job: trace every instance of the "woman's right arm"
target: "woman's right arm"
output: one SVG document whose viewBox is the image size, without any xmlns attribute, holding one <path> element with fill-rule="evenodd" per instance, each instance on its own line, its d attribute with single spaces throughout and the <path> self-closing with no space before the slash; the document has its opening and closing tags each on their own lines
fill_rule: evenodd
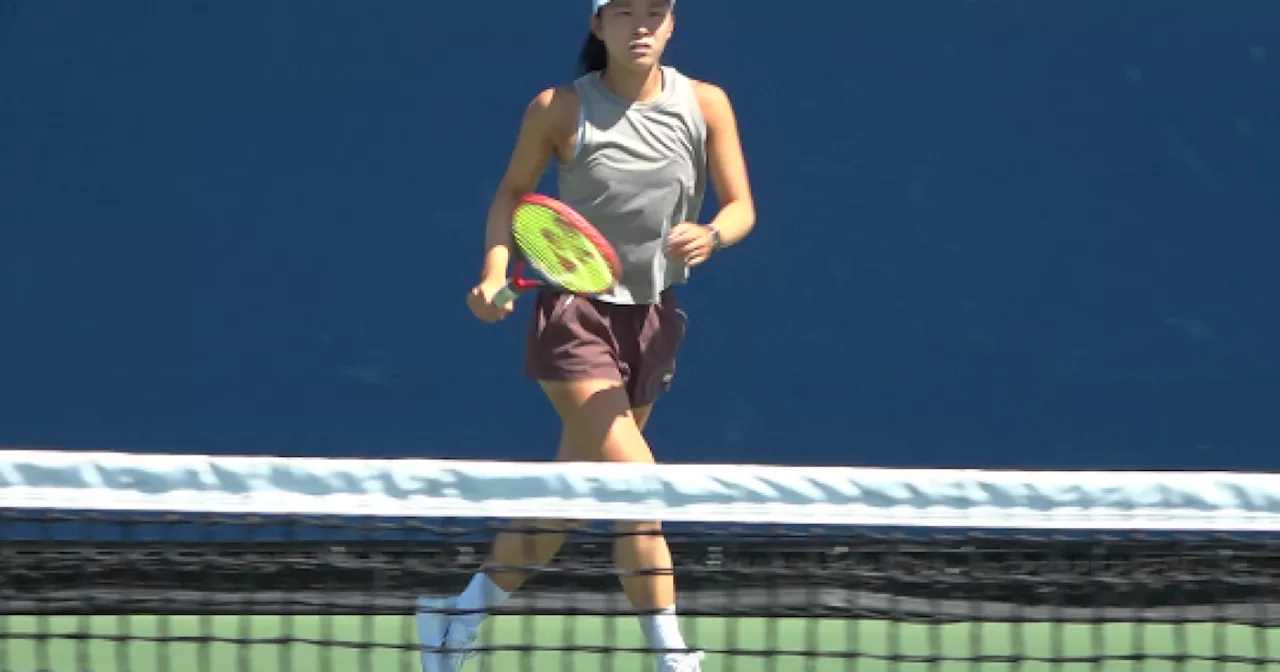
<svg viewBox="0 0 1280 672">
<path fill-rule="evenodd" d="M 510 256 L 510 237 L 511 217 L 517 201 L 534 190 L 550 160 L 557 152 L 557 139 L 563 134 L 566 109 L 575 104 L 565 90 L 552 88 L 544 91 L 534 98 L 526 109 L 506 172 L 499 186 L 489 209 L 485 234 L 485 249 L 480 281 L 468 301 L 479 318 L 489 321 L 499 320 L 512 310 L 512 305 L 492 306 L 492 297 L 505 284 Z"/>
<path fill-rule="evenodd" d="M 530 102 L 524 114 L 506 172 L 499 185 L 489 210 L 485 236 L 485 260 L 481 278 L 482 282 L 492 280 L 505 280 L 509 258 L 511 215 L 518 200 L 532 191 L 535 187 L 556 149 L 553 130 L 556 124 L 554 109 L 556 93 L 553 88 L 542 92 Z"/>
</svg>

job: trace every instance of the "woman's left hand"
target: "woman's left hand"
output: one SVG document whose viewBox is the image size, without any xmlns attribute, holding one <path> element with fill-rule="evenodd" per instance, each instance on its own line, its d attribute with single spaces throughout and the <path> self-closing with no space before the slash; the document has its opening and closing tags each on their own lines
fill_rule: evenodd
<svg viewBox="0 0 1280 672">
<path fill-rule="evenodd" d="M 680 260 L 687 266 L 692 267 L 703 263 L 714 251 L 714 237 L 712 231 L 706 226 L 690 222 L 684 222 L 672 228 L 667 239 L 666 253 L 669 258 Z"/>
</svg>

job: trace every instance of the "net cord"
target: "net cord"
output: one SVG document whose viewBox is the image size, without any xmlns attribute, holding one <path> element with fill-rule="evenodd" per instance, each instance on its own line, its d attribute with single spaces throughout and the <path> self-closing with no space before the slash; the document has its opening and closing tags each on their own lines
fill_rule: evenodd
<svg viewBox="0 0 1280 672">
<path fill-rule="evenodd" d="M 19 509 L 153 511 L 403 517 L 632 520 L 817 525 L 917 526 L 1016 529 L 1133 529 L 1204 531 L 1280 531 L 1280 479 L 1271 474 L 1209 472 L 998 471 L 756 465 L 657 465 L 409 459 L 353 459 L 170 455 L 11 449 L 0 454 L 0 507 Z"/>
</svg>

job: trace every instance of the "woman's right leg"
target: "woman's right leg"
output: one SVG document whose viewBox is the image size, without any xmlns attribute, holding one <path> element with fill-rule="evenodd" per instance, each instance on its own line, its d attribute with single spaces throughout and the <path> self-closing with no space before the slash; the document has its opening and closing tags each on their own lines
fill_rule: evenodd
<svg viewBox="0 0 1280 672">
<path fill-rule="evenodd" d="M 660 651 L 658 670 L 697 671 L 700 655 L 689 653 L 678 625 L 672 556 L 658 521 L 619 521 L 614 523 L 614 558 L 624 592 L 639 617 L 641 627 L 651 647 Z M 641 431 L 650 414 L 651 404 L 632 409 L 630 396 L 618 381 L 543 382 L 542 387 L 562 420 L 567 445 L 574 451 L 573 459 L 596 462 L 653 463 L 655 459 Z"/>
<path fill-rule="evenodd" d="M 614 339 L 637 341 L 641 352 L 647 347 L 645 334 L 635 333 L 605 338 L 612 326 L 597 314 L 592 303 L 548 294 L 538 296 L 527 344 L 526 374 L 537 379 L 563 422 L 558 457 L 561 461 L 653 462 L 653 456 L 641 432 L 651 409 L 648 401 L 635 409 L 617 367 Z M 457 618 L 420 621 L 420 635 L 426 644 L 444 638 L 447 650 L 462 651 L 470 648 L 481 619 L 508 598 L 536 569 L 552 559 L 565 540 L 565 530 L 574 524 L 566 521 L 540 521 L 535 525 L 518 526 L 498 535 L 488 562 L 457 600 L 426 600 L 422 605 L 425 612 L 466 611 L 472 614 Z M 622 575 L 623 588 L 634 608 L 642 612 L 641 626 L 655 649 L 685 650 L 676 622 L 672 558 L 658 522 L 616 522 L 615 561 Z M 450 653 L 423 655 L 426 671 L 458 669 L 463 655 Z M 696 656 L 663 656 L 662 669 L 696 670 Z M 660 327 L 655 314 L 646 317 L 644 329 Z M 659 366 L 649 373 L 654 381 L 670 374 Z M 647 400 L 654 398 L 651 385 L 640 395 Z M 447 621 L 458 621 L 464 628 L 451 629 Z M 429 661 L 448 659 L 434 668 Z M 674 353 L 676 337 L 668 347 Z"/>
<path fill-rule="evenodd" d="M 648 406 L 633 410 L 626 390 L 616 381 L 587 381 L 557 382 L 543 381 L 541 385 L 561 419 L 567 447 L 572 451 L 565 459 L 575 461 L 600 462 L 653 463 L 654 458 L 641 430 L 652 408 Z M 615 522 L 614 555 L 622 586 L 632 606 L 640 611 L 655 611 L 670 608 L 675 601 L 671 554 L 657 521 L 631 522 Z"/>
<path fill-rule="evenodd" d="M 545 380 L 542 385 L 563 423 L 556 461 L 653 462 L 653 456 L 641 433 L 651 411 L 651 405 L 631 410 L 625 391 L 614 381 L 551 382 Z M 670 553 L 657 523 L 617 523 L 614 528 L 622 533 L 615 541 L 615 560 L 624 574 L 622 581 L 624 591 L 636 608 L 665 608 L 673 602 L 674 586 L 668 571 L 656 576 L 646 568 L 670 569 Z M 507 593 L 513 592 L 541 567 L 552 560 L 563 544 L 569 530 L 581 524 L 577 521 L 541 520 L 527 523 L 516 523 L 497 536 L 483 571 L 498 588 Z M 583 412 L 596 417 L 579 418 Z"/>
<path fill-rule="evenodd" d="M 653 457 L 641 433 L 641 425 L 648 417 L 650 406 L 632 411 L 626 391 L 617 380 L 539 381 L 563 423 L 556 460 L 575 461 L 653 462 Z M 458 612 L 457 619 L 472 631 L 541 567 L 552 560 L 563 544 L 568 530 L 580 523 L 562 520 L 517 521 L 497 535 L 483 568 L 475 574 L 451 607 Z M 670 555 L 657 523 L 617 523 L 614 528 L 620 533 L 615 542 L 615 562 L 621 571 L 624 591 L 635 608 L 648 612 L 670 608 L 675 598 Z"/>
<path fill-rule="evenodd" d="M 552 560 L 563 544 L 567 535 L 565 531 L 577 525 L 575 521 L 553 520 L 540 520 L 514 523 L 497 535 L 482 572 L 504 593 L 514 592 L 541 567 Z M 561 461 L 572 460 L 574 452 L 568 444 L 566 434 L 562 429 L 556 460 Z"/>
<path fill-rule="evenodd" d="M 641 432 L 651 412 L 651 405 L 632 409 L 627 392 L 615 381 L 540 382 L 563 423 L 558 461 L 653 463 L 653 456 Z M 614 558 L 625 595 L 640 617 L 642 628 L 654 648 L 684 651 L 685 645 L 676 623 L 673 563 L 668 545 L 658 521 L 615 521 Z M 555 556 L 576 521 L 544 521 L 517 523 L 498 535 L 484 569 L 476 575 L 455 604 L 458 611 L 472 612 L 459 617 L 471 628 L 476 629 L 487 614 L 502 603 L 542 566 Z"/>
<path fill-rule="evenodd" d="M 474 575 L 462 593 L 453 599 L 421 598 L 419 604 L 418 629 L 421 642 L 428 647 L 442 647 L 448 651 L 424 651 L 422 657 L 423 672 L 457 672 L 472 648 L 482 622 L 531 576 L 554 557 L 564 542 L 566 535 L 563 531 L 575 525 L 572 521 L 552 520 L 516 522 L 497 536 L 483 568 Z M 572 454 L 563 431 L 556 459 Z"/>
</svg>

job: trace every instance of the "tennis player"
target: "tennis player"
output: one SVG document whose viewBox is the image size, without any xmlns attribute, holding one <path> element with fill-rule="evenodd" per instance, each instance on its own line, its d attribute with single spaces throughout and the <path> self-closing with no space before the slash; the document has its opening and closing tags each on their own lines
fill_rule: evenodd
<svg viewBox="0 0 1280 672">
<path fill-rule="evenodd" d="M 653 463 L 654 457 L 642 433 L 657 397 L 669 387 L 687 324 L 671 290 L 717 251 L 741 241 L 754 226 L 755 214 L 735 117 L 728 96 L 718 87 L 692 79 L 659 62 L 675 28 L 672 0 L 593 0 L 589 34 L 580 56 L 581 76 L 573 83 L 543 91 L 528 105 L 505 176 L 489 210 L 482 277 L 466 301 L 479 320 L 503 320 L 512 310 L 511 302 L 495 306 L 494 297 L 507 281 L 511 218 L 516 201 L 533 190 L 553 156 L 558 161 L 558 198 L 584 216 L 616 249 L 623 265 L 621 279 L 605 294 L 590 298 L 545 290 L 538 292 L 525 345 L 525 374 L 538 382 L 563 423 L 557 460 Z M 565 533 L 510 530 L 499 535 L 486 566 L 455 599 L 420 599 L 419 630 L 425 647 L 443 647 L 449 652 L 423 654 L 425 672 L 457 671 L 473 647 L 483 617 L 506 600 L 530 575 L 512 568 L 539 567 L 552 559 L 564 541 Z M 614 553 L 624 591 L 640 617 L 641 628 L 652 648 L 667 651 L 657 655 L 659 672 L 699 672 L 701 654 L 687 647 L 678 626 L 671 554 L 657 521 L 644 523 L 618 522 Z M 707 226 L 696 223 L 709 177 L 722 208 Z M 540 521 L 539 529 L 566 530 L 567 521 Z"/>
</svg>

